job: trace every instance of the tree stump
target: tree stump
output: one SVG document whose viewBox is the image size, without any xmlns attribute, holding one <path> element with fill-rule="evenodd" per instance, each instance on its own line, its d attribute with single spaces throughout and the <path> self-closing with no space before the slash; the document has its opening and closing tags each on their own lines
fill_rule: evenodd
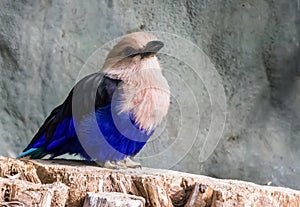
<svg viewBox="0 0 300 207">
<path fill-rule="evenodd" d="M 300 192 L 286 188 L 263 186 L 241 181 L 216 179 L 205 176 L 191 174 L 167 170 L 145 168 L 137 169 L 130 169 L 114 170 L 98 167 L 93 162 L 69 160 L 19 160 L 0 157 L 1 168 L 0 169 L 0 182 L 1 188 L 0 203 L 4 206 L 11 202 L 9 206 L 34 206 L 57 206 L 80 207 L 89 203 L 92 198 L 96 202 L 105 201 L 108 206 L 118 205 L 115 203 L 123 203 L 134 202 L 136 206 L 141 205 L 157 207 L 186 207 L 197 206 L 201 207 L 214 206 L 246 206 L 299 207 L 300 199 Z M 144 204 L 137 203 L 141 200 L 145 200 Z M 133 198 L 139 198 L 135 203 Z"/>
</svg>

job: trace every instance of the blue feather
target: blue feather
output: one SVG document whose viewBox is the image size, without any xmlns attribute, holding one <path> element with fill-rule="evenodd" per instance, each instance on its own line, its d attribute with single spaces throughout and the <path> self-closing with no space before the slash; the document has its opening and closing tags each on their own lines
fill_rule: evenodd
<svg viewBox="0 0 300 207">
<path fill-rule="evenodd" d="M 148 133 L 146 130 L 140 129 L 134 120 L 132 114 L 123 112 L 124 113 L 119 114 L 111 110 L 111 105 L 107 105 L 107 106 L 99 108 L 93 113 L 90 114 L 78 123 L 72 118 L 65 118 L 62 122 L 58 124 L 55 131 L 51 137 L 47 141 L 45 133 L 31 145 L 29 149 L 18 157 L 22 157 L 30 155 L 38 149 L 42 149 L 42 154 L 33 154 L 36 156 L 30 158 L 36 158 L 37 155 L 43 156 L 47 154 L 52 154 L 52 157 L 58 156 L 66 153 L 73 154 L 79 154 L 86 159 L 98 160 L 104 162 L 108 160 L 122 160 L 127 157 L 135 155 L 142 149 L 154 131 Z"/>
<path fill-rule="evenodd" d="M 38 148 L 32 148 L 24 152 L 20 155 L 17 157 L 19 159 L 23 157 L 25 157 L 36 151 Z"/>
<path fill-rule="evenodd" d="M 77 131 L 80 142 L 83 147 L 93 159 L 104 161 L 111 160 L 121 160 L 129 156 L 133 156 L 141 150 L 149 139 L 153 132 L 149 133 L 145 130 L 139 129 L 137 125 L 130 114 L 124 112 L 113 117 L 116 113 L 111 111 L 111 106 L 109 105 L 99 109 L 94 113 L 97 123 L 96 125 L 92 115 L 88 116 L 79 126 Z"/>
</svg>

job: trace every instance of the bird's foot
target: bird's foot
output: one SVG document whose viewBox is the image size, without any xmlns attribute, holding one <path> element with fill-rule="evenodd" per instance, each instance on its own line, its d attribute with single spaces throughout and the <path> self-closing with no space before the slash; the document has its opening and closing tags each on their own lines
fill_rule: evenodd
<svg viewBox="0 0 300 207">
<path fill-rule="evenodd" d="M 106 161 L 103 166 L 104 167 L 110 169 L 123 169 L 127 168 L 125 164 L 121 161 Z"/>
<path fill-rule="evenodd" d="M 141 164 L 132 160 L 128 157 L 123 160 L 125 161 L 123 161 L 128 168 L 141 168 Z"/>
<path fill-rule="evenodd" d="M 101 165 L 99 165 L 109 169 L 118 169 L 135 168 L 141 168 L 141 164 L 133 161 L 129 158 L 128 157 L 123 160 L 121 161 L 107 161 Z"/>
</svg>

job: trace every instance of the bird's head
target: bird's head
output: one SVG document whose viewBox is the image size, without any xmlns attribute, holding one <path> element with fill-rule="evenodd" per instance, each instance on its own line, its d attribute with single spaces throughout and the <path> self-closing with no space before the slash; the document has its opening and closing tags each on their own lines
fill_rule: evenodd
<svg viewBox="0 0 300 207">
<path fill-rule="evenodd" d="M 106 58 L 103 68 L 104 73 L 107 74 L 113 78 L 120 79 L 124 79 L 124 77 L 132 75 L 140 70 L 145 69 L 160 69 L 156 54 L 164 45 L 163 42 L 159 41 L 155 36 L 149 33 L 143 32 L 136 32 L 127 35 L 118 42 L 111 50 Z"/>
</svg>

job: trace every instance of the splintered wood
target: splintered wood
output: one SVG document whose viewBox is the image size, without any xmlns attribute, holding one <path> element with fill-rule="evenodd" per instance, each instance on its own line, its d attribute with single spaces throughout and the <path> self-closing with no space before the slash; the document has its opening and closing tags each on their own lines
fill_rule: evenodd
<svg viewBox="0 0 300 207">
<path fill-rule="evenodd" d="M 84 202 L 83 207 L 109 207 L 113 206 L 124 207 L 145 207 L 145 199 L 137 196 L 114 192 L 106 193 L 97 193 L 99 194 L 88 192 Z"/>
<path fill-rule="evenodd" d="M 46 184 L 46 185 L 37 184 L 22 180 L 4 178 L 0 178 L 0 187 L 1 191 L 0 200 L 0 206 L 25 206 L 23 207 L 32 206 L 42 206 L 44 207 L 61 206 L 61 207 L 65 206 L 66 198 L 68 195 L 68 187 L 61 183 Z"/>
<path fill-rule="evenodd" d="M 0 206 L 51 206 L 86 207 L 127 206 L 146 207 L 150 206 L 157 207 L 205 207 L 212 206 L 216 207 L 223 206 L 245 206 L 300 207 L 300 192 L 291 189 L 257 185 L 252 183 L 239 181 L 216 179 L 204 176 L 165 170 L 145 168 L 137 169 L 132 169 L 114 170 L 98 167 L 92 162 L 68 160 L 19 160 L 0 157 L 1 168 L 0 169 L 0 185 L 1 189 L 0 202 Z"/>
</svg>

